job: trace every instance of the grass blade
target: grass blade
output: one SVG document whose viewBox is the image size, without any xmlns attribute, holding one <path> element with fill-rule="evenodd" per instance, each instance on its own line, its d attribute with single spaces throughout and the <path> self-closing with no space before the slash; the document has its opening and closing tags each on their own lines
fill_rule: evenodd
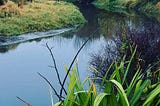
<svg viewBox="0 0 160 106">
<path fill-rule="evenodd" d="M 150 104 L 159 93 L 160 95 L 160 84 L 148 95 L 147 99 L 148 98 L 144 103 L 143 106 L 149 106 Z"/>
<path fill-rule="evenodd" d="M 107 93 L 102 93 L 100 94 L 96 97 L 96 98 L 94 102 L 94 106 L 100 106 L 101 101 L 103 100 L 106 95 L 107 97 Z"/>
<path fill-rule="evenodd" d="M 114 80 L 109 80 L 114 84 L 115 84 L 118 91 L 119 92 L 121 101 L 123 106 L 129 106 L 129 103 L 125 92 L 121 84 L 117 81 L 113 79 Z"/>
<path fill-rule="evenodd" d="M 134 94 L 130 102 L 131 106 L 135 106 L 135 105 L 140 98 L 143 91 L 147 85 L 150 81 L 151 80 L 146 80 L 142 83 L 143 84 L 139 86 L 139 87 Z"/>
<path fill-rule="evenodd" d="M 131 63 L 135 55 L 137 47 L 136 47 L 131 57 L 127 66 L 127 70 L 126 68 L 125 73 L 122 81 L 122 85 L 123 85 L 126 79 L 129 69 L 131 65 Z"/>
</svg>

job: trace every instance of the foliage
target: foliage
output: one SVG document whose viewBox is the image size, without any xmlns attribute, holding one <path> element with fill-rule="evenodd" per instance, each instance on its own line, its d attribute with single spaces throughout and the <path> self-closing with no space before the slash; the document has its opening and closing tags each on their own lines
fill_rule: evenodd
<svg viewBox="0 0 160 106">
<path fill-rule="evenodd" d="M 153 66 L 148 67 L 146 78 L 144 75 L 141 71 L 140 68 L 134 67 L 135 73 L 133 76 L 129 74 L 129 70 L 132 68 L 131 65 L 132 64 L 135 57 L 137 51 L 137 47 L 135 47 L 129 60 L 130 61 L 125 60 L 126 56 L 119 62 L 114 61 L 109 67 L 104 76 L 102 77 L 87 77 L 85 81 L 83 82 L 88 82 L 89 85 L 86 91 L 84 85 L 81 80 L 80 81 L 77 65 L 76 63 L 75 67 L 71 68 L 76 58 L 79 52 L 76 55 L 71 64 L 69 68 L 65 67 L 67 74 L 70 79 L 68 85 L 68 90 L 65 97 L 61 97 L 62 95 L 57 94 L 57 93 L 53 87 L 50 83 L 45 77 L 40 74 L 39 75 L 44 79 L 45 79 L 50 86 L 54 91 L 56 95 L 59 99 L 59 102 L 54 106 L 107 106 L 105 105 L 114 106 L 145 106 L 149 106 L 153 105 L 158 106 L 160 105 L 159 97 L 160 99 L 160 75 L 157 79 L 156 83 L 151 81 L 151 77 L 154 77 L 152 71 L 151 73 L 151 68 L 153 68 Z M 57 70 L 55 61 L 54 57 L 51 50 L 47 44 L 47 47 L 49 50 L 51 54 L 52 58 L 54 62 L 54 66 L 55 70 Z M 154 74 L 160 74 L 160 69 L 156 70 L 158 71 L 154 71 Z M 99 73 L 100 70 L 97 70 L 91 67 L 95 73 Z M 97 80 L 100 82 L 100 86 L 96 86 L 95 84 Z M 64 85 L 61 85 L 61 81 L 59 77 L 58 78 L 60 81 L 61 89 L 62 89 Z M 131 80 L 129 82 L 127 78 L 128 74 Z"/>
<path fill-rule="evenodd" d="M 69 76 L 70 80 L 68 86 L 68 90 L 66 98 L 62 101 L 60 101 L 61 103 L 62 104 L 58 106 L 107 106 L 105 105 L 114 106 L 141 106 L 141 105 L 146 106 L 154 105 L 156 106 L 160 105 L 159 101 L 160 95 L 160 88 L 159 90 L 160 85 L 160 81 L 158 78 L 158 82 L 154 84 L 152 84 L 152 82 L 149 78 L 145 79 L 143 79 L 143 74 L 139 71 L 141 70 L 137 70 L 135 74 L 131 79 L 133 79 L 129 82 L 128 82 L 125 76 L 128 75 L 128 68 L 130 68 L 130 64 L 131 64 L 136 51 L 136 49 L 135 49 L 133 54 L 131 59 L 130 57 L 130 61 L 126 63 L 123 59 L 121 62 L 122 63 L 118 65 L 115 61 L 110 67 L 114 67 L 115 70 L 113 72 L 109 69 L 106 73 L 106 75 L 102 78 L 88 78 L 89 86 L 87 90 L 85 90 L 82 82 L 80 81 L 76 67 L 73 68 L 72 71 Z M 101 82 L 100 87 L 96 87 L 95 83 L 94 83 L 96 79 L 100 80 Z M 109 70 L 112 73 L 108 79 L 106 79 L 106 76 L 108 76 L 108 71 L 110 74 Z M 127 69 L 125 68 L 123 64 L 127 64 Z"/>
<path fill-rule="evenodd" d="M 151 2 L 149 2 L 147 3 L 143 6 L 139 8 L 140 11 L 144 13 L 148 13 L 149 15 L 160 14 L 160 9 L 158 8 L 158 4 L 155 6 L 156 5 Z"/>
<path fill-rule="evenodd" d="M 63 27 L 71 26 L 77 24 L 81 24 L 85 22 L 86 22 L 84 18 L 80 12 L 79 12 L 78 8 L 69 3 L 64 2 L 48 1 L 42 2 L 44 1 L 40 1 L 36 2 L 36 1 L 33 3 L 29 3 L 22 8 L 18 8 L 14 3 L 9 2 L 10 5 L 8 7 L 8 3 L 0 8 L 3 8 L 1 9 L 0 10 L 0 35 L 17 35 L 25 33 L 39 31 L 43 31 L 51 29 L 55 29 Z M 3 13 L 3 9 L 5 6 L 5 10 Z"/>
<path fill-rule="evenodd" d="M 148 1 L 140 0 L 96 0 L 94 3 L 94 5 L 100 8 L 105 9 L 110 11 L 119 12 L 123 12 L 124 10 L 128 10 L 133 9 L 144 13 L 148 15 L 149 13 L 149 15 L 158 14 L 156 13 L 160 14 L 160 10 L 156 7 L 159 7 L 155 5 L 157 4 L 158 6 L 157 2 L 158 4 L 158 0 L 146 0 Z"/>
</svg>

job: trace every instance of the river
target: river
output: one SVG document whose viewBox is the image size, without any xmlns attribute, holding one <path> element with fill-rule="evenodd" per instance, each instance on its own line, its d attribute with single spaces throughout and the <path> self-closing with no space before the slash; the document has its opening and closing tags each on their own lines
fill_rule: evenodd
<svg viewBox="0 0 160 106">
<path fill-rule="evenodd" d="M 64 66 L 65 65 L 69 66 L 70 63 L 77 51 L 80 47 L 88 38 L 90 34 L 99 28 L 95 35 L 90 39 L 81 52 L 77 58 L 80 75 L 81 80 L 84 80 L 87 75 L 92 73 L 88 72 L 89 68 L 89 64 L 90 56 L 92 53 L 100 51 L 101 46 L 107 44 L 105 43 L 117 36 L 117 32 L 121 31 L 124 26 L 138 35 L 146 35 L 154 37 L 151 44 L 156 40 L 157 44 L 159 44 L 160 38 L 160 23 L 153 18 L 148 18 L 144 16 L 138 15 L 131 16 L 127 16 L 120 14 L 115 13 L 111 13 L 107 11 L 97 9 L 93 6 L 79 6 L 80 10 L 88 21 L 89 22 L 80 28 L 67 28 L 59 30 L 52 30 L 45 32 L 40 32 L 25 34 L 21 36 L 11 37 L 0 37 L 0 106 L 21 106 L 24 104 L 15 97 L 18 96 L 22 98 L 30 103 L 34 106 L 51 106 L 49 91 L 49 87 L 46 83 L 36 72 L 39 72 L 48 78 L 52 83 L 54 87 L 58 90 L 59 86 L 55 72 L 49 65 L 53 65 L 52 62 L 51 57 L 47 49 L 44 45 L 47 43 L 52 48 L 57 64 L 61 78 L 64 78 L 65 73 Z M 155 49 L 159 52 L 160 50 L 159 48 Z M 58 99 L 54 98 L 54 102 Z"/>
</svg>

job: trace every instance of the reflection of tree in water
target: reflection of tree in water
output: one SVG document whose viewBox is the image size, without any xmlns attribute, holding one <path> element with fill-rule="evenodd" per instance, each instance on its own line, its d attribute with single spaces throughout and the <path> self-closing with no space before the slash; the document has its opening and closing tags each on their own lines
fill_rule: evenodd
<svg viewBox="0 0 160 106">
<path fill-rule="evenodd" d="M 13 45 L 1 46 L 0 49 L 0 53 L 5 53 L 11 50 L 15 50 L 17 48 L 18 44 L 15 44 Z"/>
<path fill-rule="evenodd" d="M 16 41 L 21 40 L 21 38 L 17 36 L 13 37 L 2 37 L 1 35 L 0 40 L 0 44 L 3 43 L 1 44 L 6 43 L 5 45 L 0 45 L 0 53 L 5 53 L 11 50 L 15 50 L 19 45 L 19 44 L 27 42 L 31 42 L 34 41 L 39 42 L 43 39 L 41 38 L 37 38 L 37 39 L 22 41 L 24 42 L 10 44 L 10 42 L 12 42 Z M 46 39 L 48 38 L 47 36 Z"/>
<path fill-rule="evenodd" d="M 146 21 L 146 20 L 143 21 L 141 21 L 137 27 L 135 24 L 135 27 L 130 26 L 130 24 L 122 28 L 120 28 L 121 30 L 116 30 L 118 31 L 113 34 L 114 35 L 116 35 L 109 40 L 108 39 L 106 46 L 103 47 L 101 51 L 96 54 L 93 54 L 92 57 L 90 64 L 95 68 L 98 70 L 100 70 L 100 74 L 98 74 L 98 76 L 103 77 L 108 68 L 113 61 L 119 61 L 119 63 L 125 54 L 126 56 L 126 60 L 127 62 L 130 58 L 132 54 L 131 49 L 129 45 L 132 45 L 134 48 L 137 44 L 137 49 L 135 57 L 129 72 L 130 72 L 129 75 L 133 75 L 136 70 L 139 67 L 141 67 L 142 72 L 144 72 L 145 73 L 148 68 L 149 67 L 153 65 L 159 61 L 160 57 L 160 35 L 159 37 L 160 31 L 160 24 L 151 20 Z M 158 64 L 151 70 L 155 71 L 159 66 L 159 64 Z M 116 28 L 118 29 L 120 27 Z"/>
<path fill-rule="evenodd" d="M 140 16 L 133 14 L 135 16 L 128 16 L 121 14 L 119 14 L 103 10 L 99 9 L 98 9 L 92 5 L 84 5 L 76 4 L 80 9 L 81 12 L 88 22 L 81 28 L 76 32 L 76 36 L 77 35 L 80 37 L 88 37 L 89 33 L 94 31 L 98 28 L 101 28 L 95 36 L 95 37 L 99 38 L 101 34 L 102 35 L 106 38 L 110 37 L 116 34 L 117 30 L 122 30 L 123 27 L 125 27 L 129 26 L 131 28 L 138 28 L 139 26 L 142 27 L 141 24 L 144 22 L 142 21 L 146 21 L 150 20 L 146 17 Z"/>
<path fill-rule="evenodd" d="M 95 40 L 101 38 L 101 34 L 102 35 L 107 39 L 116 37 L 121 35 L 124 29 L 127 29 L 127 32 L 134 33 L 135 35 L 139 35 L 137 33 L 145 35 L 146 33 L 151 32 L 149 33 L 154 33 L 154 35 L 157 35 L 158 31 L 156 30 L 160 30 L 160 29 L 157 23 L 148 18 L 136 15 L 134 16 L 126 16 L 119 14 L 113 13 L 98 9 L 91 5 L 81 5 L 77 4 L 77 5 L 80 9 L 80 10 L 86 19 L 87 19 L 88 23 L 87 22 L 84 26 L 77 30 L 77 32 L 63 36 L 63 37 L 67 38 L 74 39 L 74 42 L 75 48 L 79 48 L 85 41 L 87 39 L 92 32 L 94 32 L 98 27 L 99 29 L 92 39 L 88 42 L 86 46 L 88 46 Z M 63 38 L 61 38 L 60 42 L 63 42 Z M 149 30 L 152 29 L 152 31 Z M 151 28 L 154 27 L 153 29 Z"/>
<path fill-rule="evenodd" d="M 83 15 L 87 21 L 87 23 L 76 32 L 76 36 L 77 35 L 82 38 L 82 37 L 85 38 L 83 37 L 87 37 L 91 34 L 90 33 L 95 31 L 99 26 L 98 22 L 98 18 L 97 14 L 99 11 L 100 10 L 96 8 L 92 5 L 87 5 L 83 4 L 85 5 L 76 4 L 79 8 Z M 95 36 L 95 37 L 99 37 L 100 33 L 99 35 L 99 31 Z"/>
<path fill-rule="evenodd" d="M 141 16 L 136 15 L 134 16 L 126 16 L 119 14 L 109 12 L 106 11 L 102 13 L 101 11 L 98 15 L 98 19 L 99 19 L 98 23 L 100 26 L 100 32 L 104 37 L 108 38 L 109 36 L 111 37 L 116 35 L 116 32 L 123 30 L 123 28 L 128 27 L 131 29 L 139 29 L 139 27 L 142 28 L 143 26 L 141 25 L 145 19 L 148 21 L 148 19 L 144 18 Z"/>
</svg>

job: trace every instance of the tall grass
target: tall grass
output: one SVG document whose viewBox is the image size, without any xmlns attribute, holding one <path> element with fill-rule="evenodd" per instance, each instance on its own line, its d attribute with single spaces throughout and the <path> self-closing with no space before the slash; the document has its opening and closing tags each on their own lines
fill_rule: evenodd
<svg viewBox="0 0 160 106">
<path fill-rule="evenodd" d="M 136 48 L 129 61 L 126 63 L 122 60 L 120 65 L 118 65 L 115 61 L 110 67 L 115 67 L 115 70 L 113 71 L 109 69 L 108 70 L 103 78 L 92 78 L 88 78 L 89 85 L 88 89 L 85 90 L 82 82 L 79 77 L 76 67 L 72 68 L 72 72 L 70 72 L 69 76 L 70 80 L 68 86 L 68 90 L 67 95 L 64 100 L 60 101 L 56 106 L 136 106 L 152 106 L 150 105 L 159 106 L 160 104 L 160 88 L 159 90 L 160 84 L 160 80 L 156 81 L 158 82 L 154 84 L 152 84 L 152 82 L 149 78 L 143 79 L 143 72 L 142 74 L 140 70 L 137 70 L 135 74 L 130 78 L 132 79 L 129 83 L 126 78 L 126 75 L 128 75 L 128 67 L 129 69 L 136 51 Z M 95 82 L 97 79 L 101 81 L 101 82 L 100 86 L 96 87 Z M 107 80 L 108 72 L 112 71 L 110 76 Z M 127 68 L 126 68 L 121 64 L 126 64 Z M 148 73 L 150 73 L 149 70 Z M 121 71 L 124 70 L 123 72 Z"/>
<path fill-rule="evenodd" d="M 57 92 L 46 78 L 40 74 L 39 75 L 44 79 L 45 79 L 54 91 L 56 95 L 59 99 L 59 102 L 56 103 L 55 106 L 109 106 L 141 106 L 150 106 L 154 105 L 155 106 L 159 106 L 160 104 L 160 76 L 157 77 L 156 83 L 151 80 L 151 77 L 154 77 L 154 73 L 160 75 L 160 69 L 157 70 L 153 72 L 150 70 L 155 66 L 151 66 L 145 71 L 147 72 L 146 77 L 142 72 L 140 68 L 134 67 L 136 68 L 131 67 L 136 56 L 137 47 L 134 48 L 131 55 L 128 62 L 127 60 L 126 62 L 126 56 L 119 62 L 114 61 L 109 67 L 104 76 L 102 77 L 87 77 L 85 81 L 85 82 L 89 84 L 88 88 L 86 89 L 85 90 L 84 83 L 80 80 L 77 68 L 77 63 L 73 68 L 72 66 L 79 52 L 78 52 L 74 58 L 69 68 L 68 69 L 65 65 L 66 72 L 67 77 L 69 77 L 69 81 L 67 85 L 67 89 L 66 96 L 64 96 Z M 129 74 L 129 72 L 132 68 L 135 72 L 133 76 Z M 65 91 L 63 87 L 65 86 L 61 83 L 59 83 L 62 91 Z M 95 73 L 100 73 L 98 72 L 102 70 L 98 70 L 94 69 Z M 51 49 L 47 48 L 50 50 L 51 56 L 53 56 Z M 56 67 L 56 63 L 54 62 L 55 69 L 57 70 Z M 127 77 L 130 77 L 131 80 L 128 81 Z M 80 50 L 79 51 L 83 48 L 85 44 L 80 48 Z M 97 85 L 97 81 L 101 83 Z M 52 57 L 53 61 L 55 59 Z M 58 82 L 62 82 L 61 80 Z M 159 64 L 159 62 L 156 63 Z M 66 83 L 64 80 L 63 81 Z"/>
</svg>

